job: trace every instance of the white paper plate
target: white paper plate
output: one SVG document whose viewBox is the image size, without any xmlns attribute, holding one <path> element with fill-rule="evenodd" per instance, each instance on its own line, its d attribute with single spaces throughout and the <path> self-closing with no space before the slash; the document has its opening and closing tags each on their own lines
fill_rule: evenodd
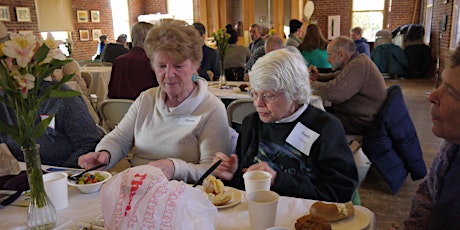
<svg viewBox="0 0 460 230">
<path fill-rule="evenodd" d="M 362 210 L 355 208 L 354 211 L 354 216 L 350 218 L 343 220 L 332 222 L 331 223 L 332 230 L 348 230 L 352 229 L 356 230 L 360 230 L 364 229 L 368 226 L 370 222 L 368 217 Z"/>
<path fill-rule="evenodd" d="M 226 193 L 232 193 L 233 195 L 232 199 L 227 203 L 223 205 L 217 206 L 215 206 L 219 209 L 228 208 L 228 207 L 232 207 L 240 203 L 243 197 L 243 195 L 241 191 L 237 189 L 230 187 L 225 186 L 224 191 Z"/>
</svg>

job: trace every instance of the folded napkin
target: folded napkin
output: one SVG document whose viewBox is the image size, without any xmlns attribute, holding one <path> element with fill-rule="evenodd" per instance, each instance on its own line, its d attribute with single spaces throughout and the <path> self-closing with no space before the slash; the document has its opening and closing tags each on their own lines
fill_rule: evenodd
<svg viewBox="0 0 460 230">
<path fill-rule="evenodd" d="M 168 181 L 160 169 L 149 165 L 143 165 L 127 169 L 116 175 L 104 185 L 101 190 L 101 202 L 104 220 L 105 229 L 201 229 L 214 229 L 214 221 L 217 214 L 217 208 L 208 200 L 206 195 L 199 188 L 194 188 L 180 181 Z"/>
</svg>

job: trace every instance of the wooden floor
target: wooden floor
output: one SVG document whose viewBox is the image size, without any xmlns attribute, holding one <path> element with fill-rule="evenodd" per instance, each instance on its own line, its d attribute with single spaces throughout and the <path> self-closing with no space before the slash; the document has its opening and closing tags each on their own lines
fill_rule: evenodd
<svg viewBox="0 0 460 230">
<path fill-rule="evenodd" d="M 385 230 L 393 224 L 403 225 L 403 221 L 408 215 L 410 208 L 411 198 L 418 186 L 421 180 L 413 181 L 408 177 L 397 194 L 392 194 L 388 186 L 383 180 L 375 169 L 372 166 L 367 176 L 361 185 L 359 189 L 362 205 L 373 211 L 376 215 L 376 229 L 381 230 Z M 431 162 L 442 140 L 434 136 L 431 131 L 430 104 L 427 99 L 427 93 L 431 92 L 435 87 L 435 82 L 434 78 L 428 78 L 424 79 L 400 79 L 396 80 L 386 79 L 387 87 L 396 84 L 401 85 L 407 106 L 417 131 L 426 164 L 428 169 Z M 119 172 L 130 166 L 125 159 L 110 170 Z"/>
<path fill-rule="evenodd" d="M 410 210 L 411 198 L 418 186 L 422 180 L 412 181 L 409 175 L 397 194 L 392 194 L 388 186 L 383 180 L 375 168 L 371 167 L 367 176 L 361 185 L 359 189 L 362 205 L 373 211 L 376 215 L 376 229 L 381 230 L 385 230 L 393 224 L 399 224 L 403 230 L 403 221 L 408 215 Z M 441 143 L 441 139 L 434 136 L 431 131 L 431 125 L 430 104 L 426 96 L 435 89 L 435 78 L 429 78 L 427 79 L 397 79 L 399 80 L 387 79 L 386 81 L 387 87 L 398 83 L 403 89 L 403 94 L 412 119 L 416 128 L 423 153 L 424 159 L 428 170 L 429 166 Z"/>
</svg>

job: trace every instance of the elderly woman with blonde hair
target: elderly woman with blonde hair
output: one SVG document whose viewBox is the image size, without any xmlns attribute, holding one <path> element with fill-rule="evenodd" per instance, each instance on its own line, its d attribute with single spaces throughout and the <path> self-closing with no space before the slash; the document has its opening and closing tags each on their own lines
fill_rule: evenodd
<svg viewBox="0 0 460 230">
<path fill-rule="evenodd" d="M 244 185 L 242 176 L 245 171 L 262 170 L 272 174 L 271 189 L 281 195 L 336 202 L 343 202 L 350 201 L 358 183 L 358 176 L 355 163 L 340 122 L 332 115 L 309 104 L 311 91 L 310 87 L 306 62 L 297 49 L 291 47 L 273 51 L 260 58 L 249 73 L 254 102 L 257 112 L 249 115 L 244 119 L 238 141 L 236 153 L 229 156 L 221 152 L 216 154 L 215 161 L 220 159 L 223 161 L 214 174 L 224 180 L 227 185 L 243 189 Z"/>
<path fill-rule="evenodd" d="M 80 166 L 88 168 L 101 163 L 107 163 L 109 168 L 125 157 L 132 148 L 133 154 L 131 161 L 132 166 L 148 164 L 161 168 L 167 179 L 175 179 L 193 183 L 199 179 L 210 166 L 216 152 L 230 152 L 229 136 L 226 112 L 224 104 L 207 90 L 207 81 L 196 74 L 202 58 L 201 40 L 199 33 L 193 26 L 182 20 L 162 19 L 148 33 L 144 45 L 147 54 L 160 86 L 143 91 L 132 105 L 127 113 L 115 129 L 103 138 L 96 148 L 96 152 L 92 152 L 80 157 L 79 162 Z"/>
</svg>

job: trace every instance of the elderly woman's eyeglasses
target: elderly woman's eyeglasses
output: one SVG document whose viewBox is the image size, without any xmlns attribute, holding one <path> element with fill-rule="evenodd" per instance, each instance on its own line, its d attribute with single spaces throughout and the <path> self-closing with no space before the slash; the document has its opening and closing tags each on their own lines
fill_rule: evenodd
<svg viewBox="0 0 460 230">
<path fill-rule="evenodd" d="M 266 93 L 259 94 L 258 92 L 252 91 L 251 90 L 250 94 L 253 99 L 256 100 L 260 97 L 258 96 L 262 97 L 260 99 L 266 104 L 270 104 L 276 101 L 277 99 L 282 93 L 278 94 Z"/>
</svg>

